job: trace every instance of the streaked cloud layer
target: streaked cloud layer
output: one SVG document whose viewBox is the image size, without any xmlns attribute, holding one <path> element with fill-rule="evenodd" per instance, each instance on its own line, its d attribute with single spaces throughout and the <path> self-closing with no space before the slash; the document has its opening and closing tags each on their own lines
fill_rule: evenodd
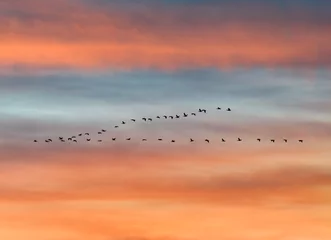
<svg viewBox="0 0 331 240">
<path fill-rule="evenodd" d="M 145 0 L 139 1 L 75 0 L 71 1 L 3 0 L 0 7 L 0 239 L 11 240 L 31 239 L 40 240 L 216 240 L 329 240 L 331 236 L 331 127 L 331 103 L 330 44 L 331 4 L 324 1 L 223 1 L 203 1 Z M 102 135 L 103 143 L 90 142 L 45 144 L 45 138 L 69 137 L 82 132 L 91 132 L 91 139 L 96 139 L 101 128 L 110 130 Z M 208 113 L 174 120 L 156 120 L 146 123 L 139 121 L 113 128 L 123 120 L 196 112 L 198 108 L 206 108 Z M 237 137 L 243 137 L 243 143 L 236 142 Z M 189 144 L 189 138 L 193 138 L 197 141 Z M 38 144 L 32 143 L 33 139 L 41 140 Z M 210 144 L 204 142 L 205 138 L 211 139 Z M 282 138 L 286 138 L 290 141 L 286 145 Z M 223 111 L 231 106 L 232 112 Z M 130 142 L 124 140 L 128 137 L 133 137 Z M 301 145 L 297 139 L 305 139 Z M 161 136 L 165 142 L 157 141 Z M 273 137 L 277 143 L 269 142 Z M 143 144 L 141 138 L 148 138 Z M 221 144 L 221 138 L 228 141 Z M 177 139 L 172 145 L 170 139 Z M 215 110 L 220 105 L 222 111 Z"/>
</svg>

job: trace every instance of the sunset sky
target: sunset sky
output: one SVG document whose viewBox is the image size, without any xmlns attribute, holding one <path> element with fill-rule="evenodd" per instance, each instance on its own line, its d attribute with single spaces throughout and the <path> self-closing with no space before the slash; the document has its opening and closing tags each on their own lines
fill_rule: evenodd
<svg viewBox="0 0 331 240">
<path fill-rule="evenodd" d="M 331 240 L 331 1 L 323 0 L 231 0 L 23 0 L 0 0 L 0 240 L 273 240 Z M 90 131 L 93 142 L 82 141 L 76 144 L 55 142 L 48 144 L 43 141 L 48 138 L 69 137 Z M 152 117 L 196 112 L 200 108 L 206 108 L 207 112 L 179 119 L 130 122 L 130 118 Z M 101 137 L 96 134 L 101 128 L 109 130 Z M 121 120 L 129 122 L 121 126 Z M 236 142 L 238 136 L 244 142 Z M 225 111 L 229 106 L 233 112 Z M 203 142 L 206 137 L 211 143 Z"/>
</svg>

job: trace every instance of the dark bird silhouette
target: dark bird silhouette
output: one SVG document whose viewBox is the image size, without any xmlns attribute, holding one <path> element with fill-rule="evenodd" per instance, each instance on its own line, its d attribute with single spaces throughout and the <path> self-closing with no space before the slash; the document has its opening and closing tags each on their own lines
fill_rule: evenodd
<svg viewBox="0 0 331 240">
<path fill-rule="evenodd" d="M 69 141 L 73 140 L 71 139 L 73 138 L 68 138 Z"/>
<path fill-rule="evenodd" d="M 152 118 L 148 118 L 149 121 L 152 121 Z"/>
<path fill-rule="evenodd" d="M 169 116 L 169 118 L 174 119 L 174 117 L 173 116 Z"/>
<path fill-rule="evenodd" d="M 191 138 L 190 137 L 190 142 L 194 142 L 195 141 Z"/>
<path fill-rule="evenodd" d="M 173 143 L 176 141 L 174 140 L 170 141 Z"/>
<path fill-rule="evenodd" d="M 257 141 L 261 142 L 261 139 L 259 138 L 258 137 Z"/>
<path fill-rule="evenodd" d="M 72 139 L 76 138 L 76 136 L 72 136 Z"/>
<path fill-rule="evenodd" d="M 52 142 L 52 139 L 48 139 L 49 142 Z"/>
<path fill-rule="evenodd" d="M 203 112 L 206 113 L 207 113 L 207 110 L 206 109 L 202 109 Z"/>
<path fill-rule="evenodd" d="M 65 142 L 66 141 L 62 139 L 61 142 Z"/>
<path fill-rule="evenodd" d="M 117 138 L 112 138 L 113 141 L 117 140 L 115 139 Z"/>
<path fill-rule="evenodd" d="M 34 140 L 34 142 L 39 142 L 36 140 Z"/>
<path fill-rule="evenodd" d="M 300 143 L 303 143 L 303 140 L 299 140 Z"/>
<path fill-rule="evenodd" d="M 231 111 L 231 109 L 229 108 L 227 108 L 227 111 Z"/>
<path fill-rule="evenodd" d="M 183 112 L 183 116 L 186 117 L 189 115 L 185 113 L 184 114 Z"/>
<path fill-rule="evenodd" d="M 89 133 L 85 133 L 85 135 L 89 135 Z"/>
<path fill-rule="evenodd" d="M 226 142 L 226 140 L 222 138 L 222 142 Z"/>
<path fill-rule="evenodd" d="M 102 142 L 102 140 L 98 140 L 98 142 Z"/>
<path fill-rule="evenodd" d="M 283 139 L 286 144 L 288 141 L 287 139 Z"/>
<path fill-rule="evenodd" d="M 63 138 L 64 137 L 59 137 L 59 140 L 62 140 Z"/>
<path fill-rule="evenodd" d="M 102 134 L 102 132 L 98 132 L 98 134 Z"/>
<path fill-rule="evenodd" d="M 142 141 L 147 141 L 147 139 L 142 139 Z"/>
<path fill-rule="evenodd" d="M 166 115 L 162 116 L 166 119 L 167 119 L 167 116 Z"/>
<path fill-rule="evenodd" d="M 117 126 L 114 126 L 114 128 L 118 128 L 120 126 L 115 125 Z"/>
<path fill-rule="evenodd" d="M 274 139 L 270 139 L 272 140 L 270 141 L 274 143 L 276 141 Z"/>
<path fill-rule="evenodd" d="M 47 143 L 50 141 L 46 140 L 44 141 Z"/>
<path fill-rule="evenodd" d="M 88 142 L 92 140 L 90 139 L 86 139 L 87 142 L 88 140 Z"/>
<path fill-rule="evenodd" d="M 128 141 L 132 139 L 130 138 L 125 139 L 128 140 Z"/>
<path fill-rule="evenodd" d="M 122 121 L 122 124 L 125 124 L 125 121 Z"/>
<path fill-rule="evenodd" d="M 219 107 L 217 107 L 217 110 L 221 110 L 221 108 Z"/>
<path fill-rule="evenodd" d="M 199 108 L 199 111 L 200 113 L 204 111 L 203 110 Z"/>
<path fill-rule="evenodd" d="M 164 139 L 158 139 L 158 141 L 162 141 Z"/>
<path fill-rule="evenodd" d="M 158 119 L 160 119 L 160 116 L 155 117 Z"/>
<path fill-rule="evenodd" d="M 147 121 L 147 118 L 142 118 L 142 120 Z"/>
<path fill-rule="evenodd" d="M 181 117 L 178 115 L 176 115 L 177 120 L 179 118 Z"/>
<path fill-rule="evenodd" d="M 74 140 L 72 141 L 77 143 L 77 140 Z"/>
<path fill-rule="evenodd" d="M 242 139 L 240 138 L 238 138 L 237 141 L 242 141 Z"/>
<path fill-rule="evenodd" d="M 209 143 L 210 142 L 209 139 L 205 139 L 205 141 Z"/>
<path fill-rule="evenodd" d="M 103 129 L 100 131 L 105 132 L 107 131 Z"/>
<path fill-rule="evenodd" d="M 79 134 L 78 135 L 78 136 L 82 136 L 82 133 L 81 133 Z"/>
<path fill-rule="evenodd" d="M 191 113 L 191 115 L 196 116 L 196 113 Z"/>
<path fill-rule="evenodd" d="M 131 119 L 131 121 L 135 122 L 136 120 L 135 119 Z"/>
</svg>

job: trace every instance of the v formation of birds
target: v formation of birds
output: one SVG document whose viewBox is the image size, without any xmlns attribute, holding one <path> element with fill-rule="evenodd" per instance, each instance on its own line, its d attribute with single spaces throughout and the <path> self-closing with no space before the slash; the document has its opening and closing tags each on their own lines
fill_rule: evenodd
<svg viewBox="0 0 331 240">
<path fill-rule="evenodd" d="M 54 139 L 51 138 L 42 140 L 47 143 L 51 143 L 57 141 L 64 143 L 67 142 L 74 143 L 83 142 L 81 141 L 92 142 L 89 131 L 84 133 L 80 133 L 76 135 L 67 138 L 61 137 Z M 156 116 L 156 119 L 173 119 L 186 118 L 190 115 L 195 117 L 198 113 L 202 113 L 206 114 L 208 110 L 199 108 L 197 113 L 193 112 L 189 114 L 187 113 L 172 115 L 162 115 Z M 152 122 L 154 118 L 148 117 L 142 117 L 140 121 L 148 122 Z M 108 131 L 106 129 L 102 129 L 96 133 L 100 136 Z M 118 128 L 122 125 L 127 124 L 127 121 L 121 121 L 121 125 L 115 125 L 114 128 Z M 228 141 L 222 137 L 219 141 L 224 143 Z M 139 119 L 133 119 L 133 118 L 128 121 L 135 123 Z M 235 140 L 242 143 L 243 139 L 239 137 Z M 197 141 L 191 138 L 187 140 L 191 143 Z M 101 139 L 95 139 L 99 144 L 104 141 Z M 204 142 L 209 143 L 212 141 L 208 139 L 203 139 Z M 288 139 L 282 139 L 281 141 L 288 144 Z M 277 141 L 274 139 L 269 139 L 270 142 L 274 143 Z M 221 107 L 217 107 L 216 110 L 221 112 L 222 108 Z M 167 141 L 162 138 L 158 138 L 157 141 Z M 175 139 L 171 139 L 170 142 L 175 144 L 176 140 Z M 231 112 L 231 108 L 225 108 L 227 109 L 224 111 Z M 120 140 L 113 136 L 112 141 Z M 126 141 L 130 141 L 132 137 L 127 137 L 129 138 L 125 138 Z M 147 140 L 146 138 L 142 138 L 141 141 L 146 142 Z M 261 142 L 262 140 L 261 138 L 257 138 L 256 141 Z M 298 142 L 303 143 L 303 139 L 299 139 Z M 38 140 L 34 140 L 35 144 L 39 142 Z"/>
</svg>

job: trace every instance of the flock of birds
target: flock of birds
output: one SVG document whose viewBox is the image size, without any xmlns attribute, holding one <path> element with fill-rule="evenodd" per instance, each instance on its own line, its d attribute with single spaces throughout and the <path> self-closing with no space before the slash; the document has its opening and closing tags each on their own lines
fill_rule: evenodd
<svg viewBox="0 0 331 240">
<path fill-rule="evenodd" d="M 61 137 L 54 139 L 48 138 L 50 139 L 45 139 L 44 142 L 49 143 L 51 143 L 57 141 L 64 142 L 62 143 L 69 142 L 77 143 L 80 141 L 92 142 L 92 139 L 89 132 L 84 132 L 86 133 L 80 133 L 76 136 L 77 135 L 73 136 L 67 138 Z M 156 116 L 156 119 L 173 119 L 186 118 L 190 115 L 196 117 L 197 113 L 193 112 L 189 114 L 184 112 L 183 114 L 170 115 Z M 142 117 L 141 120 L 145 122 L 152 122 L 154 118 L 148 117 Z M 102 129 L 96 133 L 100 136 L 108 131 L 106 129 Z M 199 108 L 198 113 L 207 113 L 207 111 L 208 110 Z M 238 136 L 237 141 L 242 143 L 243 139 L 239 137 Z M 208 139 L 204 139 L 204 142 L 209 143 L 212 141 Z M 221 142 L 225 143 L 227 139 L 221 138 Z M 135 122 L 139 119 L 130 119 L 131 122 Z M 122 120 L 121 124 L 124 125 L 128 122 Z M 282 139 L 283 142 L 287 143 L 289 139 Z M 189 142 L 195 142 L 195 140 L 191 138 L 190 137 Z M 232 111 L 230 107 L 225 110 L 228 112 Z M 164 141 L 164 139 L 162 138 L 158 138 L 157 141 Z M 220 111 L 222 108 L 217 106 L 216 110 Z M 130 137 L 124 140 L 128 141 L 132 140 L 132 138 Z M 98 138 L 97 142 L 101 143 L 103 140 Z M 277 141 L 274 139 L 270 139 L 271 142 L 274 143 Z M 259 142 L 263 140 L 260 138 L 255 139 Z M 173 139 L 169 142 L 174 143 L 177 141 Z M 144 138 L 140 140 L 144 142 L 148 140 Z M 111 139 L 114 141 L 118 140 L 116 137 Z M 302 138 L 297 142 L 303 143 L 303 142 Z M 114 128 L 119 128 L 119 125 L 115 125 Z M 40 142 L 38 140 L 34 140 L 35 144 L 36 143 Z M 86 137 L 85 139 L 82 137 Z"/>
</svg>

